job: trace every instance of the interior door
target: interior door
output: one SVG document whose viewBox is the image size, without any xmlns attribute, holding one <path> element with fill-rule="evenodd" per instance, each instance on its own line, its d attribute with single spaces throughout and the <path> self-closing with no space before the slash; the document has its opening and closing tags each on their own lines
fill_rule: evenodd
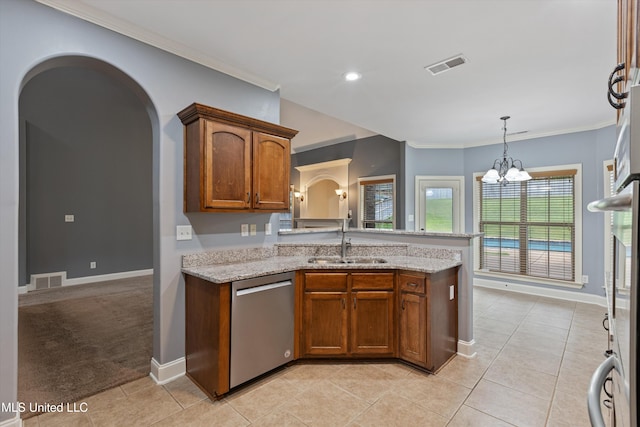
<svg viewBox="0 0 640 427">
<path fill-rule="evenodd" d="M 463 183 L 461 179 L 445 179 L 424 177 L 416 180 L 417 198 L 416 196 L 417 210 L 417 215 L 416 230 L 421 231 L 443 233 L 460 233 L 463 226 L 463 211 L 461 191 L 461 187 Z"/>
</svg>

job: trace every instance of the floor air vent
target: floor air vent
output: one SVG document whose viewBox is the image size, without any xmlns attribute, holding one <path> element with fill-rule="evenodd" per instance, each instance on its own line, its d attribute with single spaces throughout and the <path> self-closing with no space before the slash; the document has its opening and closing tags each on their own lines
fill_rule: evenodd
<svg viewBox="0 0 640 427">
<path fill-rule="evenodd" d="M 30 290 L 38 290 L 58 287 L 62 286 L 66 278 L 66 272 L 54 272 L 56 273 L 35 274 L 31 276 Z"/>
<path fill-rule="evenodd" d="M 467 60 L 464 56 L 460 54 L 453 57 L 425 67 L 429 71 L 434 75 L 439 74 L 457 66 L 461 65 L 467 62 Z"/>
</svg>

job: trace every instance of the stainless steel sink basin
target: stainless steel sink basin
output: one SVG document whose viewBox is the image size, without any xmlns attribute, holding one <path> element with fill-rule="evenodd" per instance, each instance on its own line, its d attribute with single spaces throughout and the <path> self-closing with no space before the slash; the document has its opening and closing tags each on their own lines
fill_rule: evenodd
<svg viewBox="0 0 640 427">
<path fill-rule="evenodd" d="M 381 258 L 359 257 L 349 257 L 345 258 L 333 257 L 313 257 L 309 258 L 308 262 L 314 264 L 377 264 L 386 263 L 387 261 Z"/>
</svg>

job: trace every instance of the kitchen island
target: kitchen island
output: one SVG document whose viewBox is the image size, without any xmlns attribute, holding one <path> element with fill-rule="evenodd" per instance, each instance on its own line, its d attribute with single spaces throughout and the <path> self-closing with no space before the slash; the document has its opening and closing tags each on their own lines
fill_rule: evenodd
<svg viewBox="0 0 640 427">
<path fill-rule="evenodd" d="M 183 256 L 183 271 L 185 275 L 187 330 L 186 341 L 187 373 L 212 399 L 229 392 L 230 342 L 229 332 L 233 309 L 232 282 L 293 272 L 295 279 L 295 340 L 292 359 L 367 359 L 374 358 L 397 359 L 434 373 L 458 352 L 459 271 L 462 267 L 463 251 L 456 249 L 438 248 L 406 243 L 371 241 L 355 238 L 350 242 L 346 259 L 341 256 L 341 243 L 335 239 L 336 231 L 328 231 L 334 237 L 310 242 L 282 242 L 271 247 L 236 249 Z"/>
</svg>

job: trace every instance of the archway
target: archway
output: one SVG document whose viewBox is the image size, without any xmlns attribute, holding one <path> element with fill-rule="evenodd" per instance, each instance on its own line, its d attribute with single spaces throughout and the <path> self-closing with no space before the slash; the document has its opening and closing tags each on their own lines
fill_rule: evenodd
<svg viewBox="0 0 640 427">
<path fill-rule="evenodd" d="M 95 282 L 115 277 L 133 277 L 153 270 L 155 238 L 153 193 L 158 180 L 153 175 L 153 157 L 158 138 L 158 120 L 154 107 L 145 91 L 130 77 L 112 65 L 93 58 L 76 56 L 63 56 L 50 59 L 39 64 L 28 73 L 22 83 L 20 93 L 20 192 L 19 273 L 20 285 L 28 284 L 35 287 L 33 276 L 52 277 L 41 287 Z M 58 272 L 64 272 L 60 281 L 54 280 Z M 150 355 L 145 362 L 148 371 Z"/>
</svg>

